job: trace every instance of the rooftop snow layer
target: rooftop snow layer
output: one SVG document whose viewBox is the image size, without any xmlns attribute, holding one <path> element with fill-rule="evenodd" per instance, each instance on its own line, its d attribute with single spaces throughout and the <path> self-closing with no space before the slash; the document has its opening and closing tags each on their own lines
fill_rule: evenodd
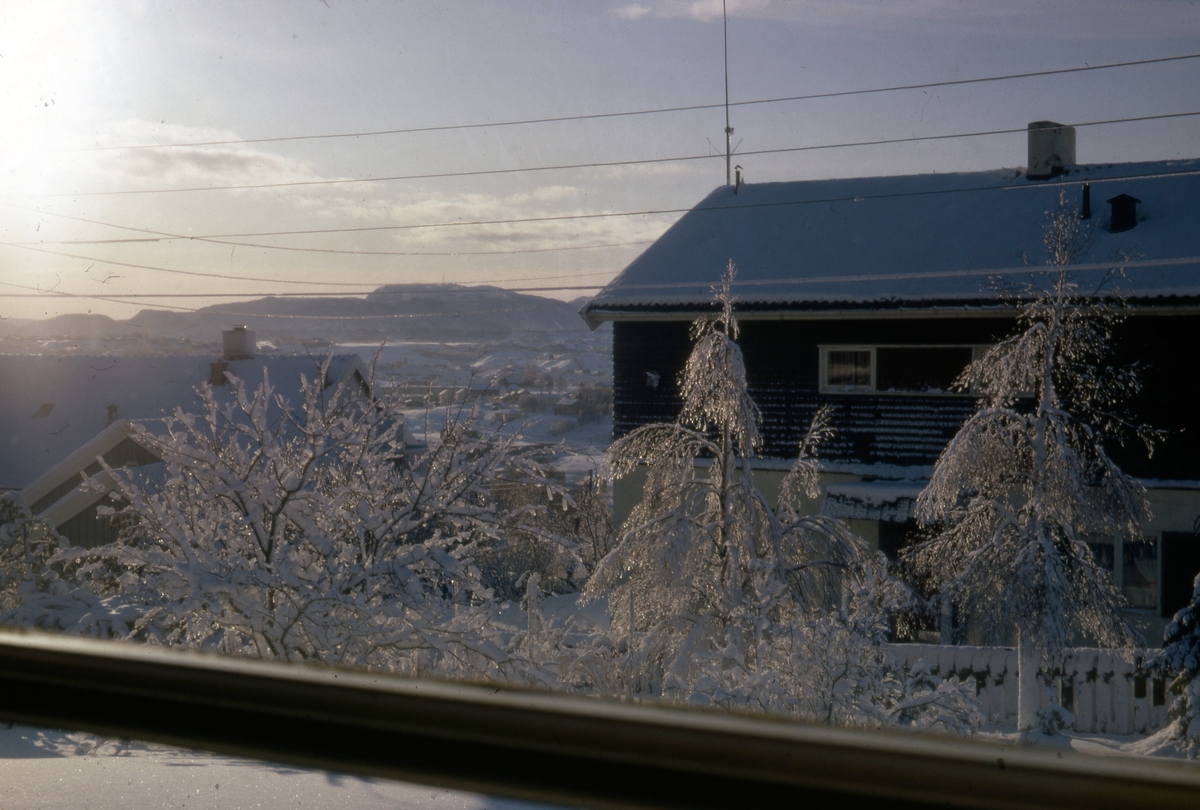
<svg viewBox="0 0 1200 810">
<path fill-rule="evenodd" d="M 1093 240 L 1082 264 L 1101 266 L 1077 275 L 1081 284 L 1097 283 L 1111 262 L 1186 259 L 1190 261 L 1127 269 L 1119 291 L 1130 297 L 1200 296 L 1200 220 L 1200 160 L 1076 167 L 1049 181 L 1030 181 L 1018 170 L 752 184 L 716 189 L 677 222 L 580 311 L 593 326 L 625 308 L 692 307 L 711 301 L 711 288 L 731 259 L 739 270 L 734 292 L 742 306 L 766 305 L 807 306 L 987 302 L 996 300 L 988 278 L 997 274 L 1014 282 L 1030 280 L 1028 264 L 1043 265 L 1047 258 L 1041 235 L 1061 192 L 1072 211 L 1080 204 L 1082 183 L 1090 182 Z M 1140 200 L 1137 226 L 1123 233 L 1109 234 L 1110 207 L 1105 200 L 1126 193 Z"/>
<path fill-rule="evenodd" d="M 116 405 L 115 419 L 148 419 L 198 405 L 195 389 L 210 378 L 213 356 L 99 356 L 0 355 L 0 449 L 0 488 L 22 488 L 98 434 L 109 424 L 109 405 Z M 277 393 L 295 405 L 300 403 L 300 375 L 311 381 L 317 376 L 320 359 L 299 355 L 281 355 L 227 362 L 228 372 L 242 379 L 251 391 L 262 381 L 264 369 Z M 357 355 L 337 355 L 330 360 L 329 379 L 338 382 L 354 368 L 363 368 Z"/>
</svg>

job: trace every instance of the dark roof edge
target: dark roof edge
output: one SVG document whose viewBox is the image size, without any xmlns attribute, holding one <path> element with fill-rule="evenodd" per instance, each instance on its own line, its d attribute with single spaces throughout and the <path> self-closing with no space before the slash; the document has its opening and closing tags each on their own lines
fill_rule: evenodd
<svg viewBox="0 0 1200 810">
<path fill-rule="evenodd" d="M 919 317 L 923 318 L 1012 317 L 1016 307 L 993 300 L 971 299 L 906 300 L 890 299 L 873 301 L 746 302 L 735 305 L 735 312 L 740 320 L 818 320 Z M 620 306 L 594 306 L 590 303 L 579 310 L 581 316 L 593 330 L 605 321 L 628 320 L 671 320 L 690 319 L 716 310 L 716 304 L 632 304 Z M 1125 305 L 1143 315 L 1171 315 L 1200 314 L 1200 296 L 1173 296 L 1126 298 Z"/>
</svg>

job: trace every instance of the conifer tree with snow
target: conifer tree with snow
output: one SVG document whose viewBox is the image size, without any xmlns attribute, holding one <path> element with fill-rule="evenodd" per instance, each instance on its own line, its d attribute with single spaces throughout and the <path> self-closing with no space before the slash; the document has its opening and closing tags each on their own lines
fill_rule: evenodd
<svg viewBox="0 0 1200 810">
<path fill-rule="evenodd" d="M 441 438 L 424 452 L 405 454 L 404 423 L 399 401 L 346 383 L 333 392 L 324 386 L 328 361 L 310 380 L 302 380 L 303 402 L 290 404 L 277 395 L 266 377 L 255 389 L 232 377 L 233 396 L 223 404 L 206 383 L 199 391 L 198 413 L 175 412 L 161 432 L 143 430 L 137 439 L 165 462 L 163 480 L 143 479 L 130 471 L 110 470 L 124 505 L 114 516 L 123 525 L 117 543 L 95 549 L 64 548 L 54 561 L 74 586 L 74 611 L 44 595 L 26 602 L 11 619 L 72 632 L 111 635 L 257 657 L 378 667 L 402 672 L 476 676 L 501 674 L 508 657 L 493 619 L 496 607 L 469 555 L 481 540 L 494 541 L 501 521 L 488 487 L 496 477 L 538 476 L 540 471 L 514 450 L 515 433 L 493 434 L 472 418 L 469 406 L 450 408 Z M 98 627 L 98 615 L 121 619 Z"/>
<path fill-rule="evenodd" d="M 1164 649 L 1149 663 L 1149 668 L 1171 676 L 1169 691 L 1173 698 L 1169 713 L 1171 722 L 1169 735 L 1178 742 L 1190 758 L 1200 757 L 1200 573 L 1194 579 L 1191 603 L 1178 610 L 1164 632 Z M 1200 518 L 1195 528 L 1200 530 Z"/>
<path fill-rule="evenodd" d="M 818 442 L 829 433 L 827 411 L 817 415 L 785 484 L 778 512 L 754 486 L 750 462 L 760 444 L 758 409 L 749 395 L 731 293 L 735 271 L 731 262 L 719 286 L 714 289 L 718 312 L 693 324 L 695 344 L 681 377 L 682 410 L 677 422 L 642 426 L 614 443 L 607 458 L 614 476 L 621 477 L 644 465 L 647 474 L 643 498 L 625 521 L 611 552 L 597 565 L 583 595 L 588 598 L 608 596 L 613 628 L 623 628 L 631 670 L 626 677 L 627 690 L 640 694 L 688 696 L 709 656 L 722 650 L 750 671 L 756 669 L 780 632 L 812 609 L 840 605 L 846 583 L 870 560 L 865 544 L 838 521 L 818 516 L 800 516 L 793 507 L 804 493 L 817 496 L 817 464 L 812 456 Z"/>
<path fill-rule="evenodd" d="M 945 448 L 917 505 L 917 518 L 937 533 L 908 554 L 915 572 L 952 600 L 969 622 L 994 641 L 1016 636 L 1018 651 L 1018 731 L 1035 728 L 1042 687 L 1036 674 L 1079 635 L 1108 646 L 1132 644 L 1137 636 L 1120 613 L 1123 601 L 1108 572 L 1098 564 L 1088 540 L 1097 536 L 1142 543 L 1139 529 L 1149 515 L 1144 489 L 1112 461 L 1105 446 L 1136 434 L 1152 449 L 1153 432 L 1132 424 L 1120 411 L 1121 403 L 1139 389 L 1133 370 L 1105 366 L 1120 303 L 1111 296 L 1081 293 L 1068 268 L 1087 250 L 1087 233 L 1061 199 L 1043 234 L 1052 267 L 1015 292 L 1018 332 L 990 348 L 961 375 L 956 386 L 979 397 L 979 407 Z"/>
</svg>

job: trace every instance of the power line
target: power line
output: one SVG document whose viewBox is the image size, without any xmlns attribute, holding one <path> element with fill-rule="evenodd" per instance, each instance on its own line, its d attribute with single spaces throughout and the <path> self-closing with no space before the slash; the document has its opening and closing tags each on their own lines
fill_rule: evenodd
<svg viewBox="0 0 1200 810">
<path fill-rule="evenodd" d="M 206 238 L 270 236 L 473 226 L 602 218 L 649 216 L 687 213 L 692 211 L 703 213 L 737 210 L 932 196 L 998 190 L 1015 191 L 1045 188 L 1045 184 L 1027 185 L 991 184 L 956 188 L 897 192 L 884 194 L 846 195 L 795 200 L 671 209 L 651 209 L 639 211 L 565 215 L 498 220 L 460 221 L 423 224 L 248 233 L 212 235 Z M 49 250 L 15 243 L 0 242 L 0 246 L 29 250 L 75 259 L 176 274 L 240 281 L 259 281 L 271 283 L 289 283 L 319 286 L 346 286 L 348 282 L 315 282 L 214 274 L 115 261 L 94 257 Z M 1104 183 L 1200 175 L 1200 170 L 1189 169 L 1176 171 L 1130 174 L 1074 180 L 1058 180 L 1056 185 L 1077 185 L 1085 182 Z M 599 289 L 599 286 L 571 286 L 565 287 L 508 288 L 515 292 L 531 292 Z M 500 284 L 540 279 L 534 278 L 490 280 L 476 284 Z M 130 226 L 111 225 L 111 227 L 139 230 Z M 603 275 L 604 271 L 582 275 Z M 346 294 L 357 295 L 366 294 L 360 291 Z M 368 281 L 358 286 L 373 286 Z"/>
<path fill-rule="evenodd" d="M 686 214 L 691 211 L 704 212 L 831 203 L 966 193 L 995 190 L 1013 190 L 1043 188 L 1043 184 L 1020 186 L 992 184 L 959 188 L 898 192 L 886 194 L 849 195 L 759 203 L 741 203 L 734 205 L 714 205 L 701 208 L 676 208 L 519 218 L 496 220 L 459 221 L 405 225 L 369 226 L 282 231 L 217 234 L 198 237 L 180 237 L 211 241 L 228 238 L 368 232 L 411 229 L 521 224 L 586 219 Z M 1074 185 L 1086 182 L 1099 183 L 1198 175 L 1198 170 L 1132 174 L 1074 180 L 1058 179 L 1057 185 Z M 121 264 L 103 259 L 42 249 L 18 243 L 0 242 L 0 245 L 33 250 L 88 261 Z M 143 265 L 125 264 L 130 267 L 176 273 L 224 278 L 226 276 Z M 90 220 L 73 216 L 38 211 L 47 214 L 122 229 L 154 233 L 145 229 Z M 231 276 L 231 280 L 282 282 L 278 279 Z M 485 283 L 503 283 L 533 279 L 491 280 Z M 301 282 L 305 283 L 338 286 L 337 282 Z M 14 206 L 26 210 L 38 210 Z"/>
<path fill-rule="evenodd" d="M 111 260 L 90 256 L 69 253 L 16 243 L 0 242 L 0 246 L 15 248 L 84 261 L 88 261 L 135 269 L 147 270 L 172 274 L 236 281 L 250 281 L 270 283 L 280 283 L 343 288 L 348 285 L 357 286 L 352 282 L 328 282 L 293 279 L 276 279 L 261 277 L 241 276 L 229 274 L 209 273 Z M 356 284 L 358 286 L 379 286 L 366 282 Z M 366 294 L 360 291 L 354 294 Z"/>
<path fill-rule="evenodd" d="M 344 288 L 350 286 L 371 287 L 371 290 L 345 291 L 343 295 L 364 295 L 386 284 L 378 282 L 328 282 L 293 279 L 281 279 L 225 274 L 209 273 L 110 260 L 97 257 L 55 251 L 28 245 L 0 241 L 0 246 L 18 248 L 77 260 L 179 275 L 184 275 L 215 279 Z M 468 282 L 473 285 L 489 285 L 561 278 L 561 275 L 551 276 L 527 277 Z M 338 293 L 232 293 L 226 294 L 204 293 L 195 297 L 236 297 L 257 295 L 334 295 Z M 612 270 L 575 274 L 581 278 L 599 275 L 612 275 Z M 582 289 L 599 289 L 602 285 L 579 288 Z M 148 295 L 131 295 L 124 297 L 156 297 Z M 161 297 L 176 297 L 171 294 L 165 294 Z M 178 297 L 190 297 L 181 293 Z"/>
<path fill-rule="evenodd" d="M 178 240 L 199 241 L 225 245 L 291 251 L 344 254 L 349 255 L 422 256 L 465 256 L 512 255 L 626 247 L 650 244 L 652 240 L 541 248 L 483 251 L 378 251 L 308 248 L 230 241 L 213 237 L 186 235 L 124 225 L 83 217 L 70 215 L 8 203 L 0 203 L 2 205 L 37 214 L 139 233 L 152 234 L 149 238 L 129 239 L 82 240 L 43 240 L 35 242 L 3 243 L 18 247 L 45 245 L 107 244 L 156 243 Z"/>
<path fill-rule="evenodd" d="M 741 279 L 734 282 L 734 288 L 771 285 L 802 285 L 849 282 L 859 283 L 881 281 L 991 277 L 1005 275 L 1031 275 L 1061 269 L 1054 266 L 1023 265 L 1001 268 L 893 273 L 875 273 L 747 280 Z M 1066 267 L 1067 271 L 1121 270 L 1200 265 L 1200 255 L 1160 259 L 1080 264 Z M 121 295 L 122 298 L 156 299 L 195 298 L 231 298 L 251 296 L 304 299 L 324 297 L 319 293 L 148 293 Z M 33 297 L 49 294 L 79 299 L 118 300 L 114 297 L 97 294 L 57 292 L 1 281 L 0 285 L 38 291 L 34 294 L 0 293 L 4 298 Z M 633 284 L 622 285 L 621 290 L 695 289 L 698 281 Z M 599 285 L 558 285 L 508 289 L 507 292 L 554 292 L 601 289 Z M 325 318 L 321 315 L 279 315 L 260 312 L 259 317 L 288 317 Z M 364 314 L 338 317 L 352 319 L 383 318 L 391 315 Z M 473 287 L 438 291 L 441 293 L 458 293 L 473 292 Z M 516 311 L 520 307 L 477 312 Z M 346 291 L 344 295 L 364 295 L 360 292 Z M 613 301 L 613 305 L 620 305 L 621 301 Z"/>
<path fill-rule="evenodd" d="M 694 207 L 667 208 L 617 212 L 610 212 L 467 221 L 452 221 L 420 224 L 361 226 L 321 229 L 286 230 L 263 232 L 248 232 L 205 235 L 210 239 L 365 232 L 502 225 L 630 217 L 661 216 L 683 214 L 693 211 L 718 211 L 754 208 L 817 204 L 875 199 L 891 199 L 901 197 L 919 197 L 943 194 L 952 194 L 1004 189 L 1009 190 L 1043 188 L 1045 184 L 1031 184 L 1023 186 L 999 185 L 993 184 L 960 188 L 902 192 L 883 194 L 826 197 L 764 203 L 741 203 L 734 205 L 713 205 L 702 208 Z M 1097 183 L 1198 175 L 1200 170 L 1167 171 L 1075 180 L 1058 179 L 1058 185 L 1075 185 L 1085 182 Z"/>
<path fill-rule="evenodd" d="M 373 137 L 498 127 L 507 127 L 696 111 L 720 108 L 727 105 L 720 103 L 652 108 L 638 110 L 451 125 L 441 125 L 343 133 L 200 141 L 176 143 L 140 144 L 88 147 L 69 151 L 104 151 L 237 145 L 294 141 Z M 749 106 L 882 93 L 967 85 L 1077 73 L 1188 60 L 1200 58 L 1198 53 L 1136 60 L 973 78 L 820 93 L 731 102 L 727 106 Z"/>
<path fill-rule="evenodd" d="M 272 183 L 238 184 L 215 186 L 58 193 L 9 196 L 43 198 L 189 193 L 279 188 L 318 187 L 355 184 L 505 175 L 524 173 L 622 167 L 709 160 L 720 155 L 701 154 L 613 161 L 496 169 L 488 169 L 358 178 L 286 181 Z M 1024 133 L 1028 128 L 1021 127 L 939 135 L 919 136 L 745 151 L 738 154 L 743 156 L 794 153 L 829 149 L 850 148 Z M 1072 124 L 1076 128 L 1200 116 L 1200 111 L 1118 118 Z"/>
</svg>

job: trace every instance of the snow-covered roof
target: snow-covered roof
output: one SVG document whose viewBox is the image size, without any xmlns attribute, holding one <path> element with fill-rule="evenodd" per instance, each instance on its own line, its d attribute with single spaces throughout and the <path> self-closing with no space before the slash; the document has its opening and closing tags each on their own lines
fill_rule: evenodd
<svg viewBox="0 0 1200 810">
<path fill-rule="evenodd" d="M 1062 192 L 1071 207 L 1080 205 L 1082 184 L 1089 183 L 1094 237 L 1079 277 L 1082 284 L 1098 281 L 1113 261 L 1130 260 L 1119 290 L 1129 298 L 1200 297 L 1200 160 L 1073 166 L 1051 180 L 1030 180 L 1017 168 L 958 174 L 934 174 L 753 184 L 716 189 L 677 222 L 580 311 L 590 325 L 636 310 L 696 308 L 712 300 L 711 288 L 731 259 L 739 270 L 735 292 L 742 308 L 842 308 L 948 305 L 996 300 L 988 279 L 995 274 L 1016 282 L 1029 279 L 1028 264 L 1044 265 L 1043 229 Z M 1121 233 L 1109 233 L 1110 207 L 1105 201 L 1123 193 L 1139 199 L 1137 227 Z"/>
<path fill-rule="evenodd" d="M 111 421 L 109 406 L 115 405 L 114 420 L 151 419 L 196 404 L 195 389 L 210 378 L 214 356 L 97 356 L 0 355 L 0 462 L 0 488 L 23 488 L 99 435 Z M 265 370 L 278 394 L 298 404 L 301 375 L 312 381 L 322 359 L 301 355 L 279 355 L 227 362 L 228 372 L 244 380 L 249 388 L 261 382 Z M 336 384 L 356 372 L 366 375 L 366 369 L 358 355 L 335 355 L 330 362 L 329 380 Z"/>
</svg>

